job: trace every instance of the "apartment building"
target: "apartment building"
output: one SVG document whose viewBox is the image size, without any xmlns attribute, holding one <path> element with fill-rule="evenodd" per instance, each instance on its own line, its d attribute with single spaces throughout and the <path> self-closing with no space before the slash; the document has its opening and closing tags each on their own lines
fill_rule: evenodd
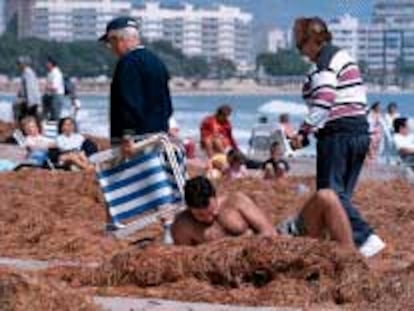
<svg viewBox="0 0 414 311">
<path fill-rule="evenodd" d="M 149 41 L 164 40 L 170 41 L 174 46 L 182 50 L 184 54 L 191 56 L 203 56 L 208 59 L 221 58 L 225 58 L 234 62 L 237 66 L 239 70 L 248 70 L 253 65 L 252 46 L 252 38 L 251 27 L 253 16 L 249 13 L 243 12 L 240 8 L 220 5 L 207 8 L 201 8 L 188 4 L 173 6 L 164 6 L 157 2 L 148 2 L 141 6 L 133 7 L 131 15 L 140 21 L 142 36 Z"/>
<path fill-rule="evenodd" d="M 3 34 L 6 28 L 7 21 L 6 20 L 6 0 L 0 0 L 0 35 Z"/>
<path fill-rule="evenodd" d="M 359 48 L 358 46 L 360 37 L 359 36 L 359 24 L 358 19 L 347 14 L 346 15 L 336 18 L 332 20 L 328 23 L 328 27 L 331 32 L 333 36 L 333 44 L 337 46 L 345 49 L 351 54 L 354 59 L 358 59 L 360 55 L 358 54 Z"/>
<path fill-rule="evenodd" d="M 34 37 L 59 41 L 94 40 L 104 32 L 107 22 L 117 16 L 130 14 L 132 6 L 129 0 L 12 0 L 17 2 L 18 22 L 18 31 L 19 37 Z"/>
<path fill-rule="evenodd" d="M 281 29 L 277 28 L 273 28 L 268 32 L 267 41 L 267 51 L 273 53 L 277 53 L 279 50 L 288 48 L 289 45 L 288 40 L 288 33 L 285 31 Z"/>
</svg>

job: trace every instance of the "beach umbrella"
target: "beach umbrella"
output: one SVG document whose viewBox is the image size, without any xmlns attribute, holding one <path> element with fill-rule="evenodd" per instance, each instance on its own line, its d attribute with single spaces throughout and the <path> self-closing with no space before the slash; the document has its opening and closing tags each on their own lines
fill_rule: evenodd
<svg viewBox="0 0 414 311">
<path fill-rule="evenodd" d="M 308 110 L 305 104 L 300 104 L 296 102 L 284 100 L 273 100 L 271 101 L 266 103 L 262 105 L 258 108 L 258 113 L 264 115 L 276 116 L 281 114 L 284 113 L 288 113 L 291 115 L 305 115 L 308 111 Z"/>
</svg>

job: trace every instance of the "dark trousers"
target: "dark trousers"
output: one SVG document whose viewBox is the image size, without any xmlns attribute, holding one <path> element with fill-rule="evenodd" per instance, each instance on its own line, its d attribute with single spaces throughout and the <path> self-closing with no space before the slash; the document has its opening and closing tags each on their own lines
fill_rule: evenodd
<svg viewBox="0 0 414 311">
<path fill-rule="evenodd" d="M 20 103 L 15 103 L 13 106 L 13 111 L 15 122 L 20 122 L 24 117 L 28 116 L 32 116 L 36 118 L 37 121 L 39 117 L 38 112 L 38 105 L 36 104 L 29 107 L 27 105 L 24 101 Z"/>
<path fill-rule="evenodd" d="M 329 188 L 336 192 L 339 197 L 351 224 L 354 242 L 358 246 L 362 245 L 373 231 L 360 214 L 351 201 L 354 190 L 364 162 L 370 143 L 370 139 L 368 135 L 360 134 L 333 134 L 318 139 L 317 146 L 317 189 Z"/>
<path fill-rule="evenodd" d="M 63 105 L 63 97 L 64 96 L 55 94 L 51 95 L 47 94 L 43 96 L 43 111 L 42 116 L 44 120 L 52 120 L 57 121 L 60 119 L 62 107 Z"/>
</svg>

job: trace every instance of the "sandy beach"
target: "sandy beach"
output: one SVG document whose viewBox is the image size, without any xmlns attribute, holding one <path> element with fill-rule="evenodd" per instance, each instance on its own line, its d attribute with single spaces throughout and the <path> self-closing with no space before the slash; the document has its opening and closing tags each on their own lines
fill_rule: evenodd
<svg viewBox="0 0 414 311">
<path fill-rule="evenodd" d="M 386 250 L 373 259 L 366 260 L 359 255 L 328 241 L 322 242 L 310 239 L 277 237 L 271 239 L 256 237 L 232 238 L 197 247 L 174 247 L 161 244 L 161 226 L 156 224 L 124 241 L 117 240 L 103 231 L 105 222 L 105 205 L 94 175 L 90 173 L 28 169 L 17 172 L 0 173 L 0 256 L 26 260 L 33 259 L 54 262 L 54 266 L 21 270 L 12 264 L 6 269 L 0 269 L 0 291 L 6 293 L 0 299 L 4 310 L 32 310 L 98 310 L 91 300 L 96 296 L 142 298 L 161 298 L 173 300 L 255 306 L 284 306 L 310 310 L 409 310 L 414 308 L 412 285 L 414 278 L 414 212 L 411 200 L 414 196 L 414 187 L 402 179 L 398 167 L 372 166 L 364 167 L 364 175 L 358 187 L 354 202 L 387 244 Z M 275 224 L 296 212 L 310 195 L 297 195 L 297 183 L 303 183 L 314 190 L 313 159 L 299 159 L 292 162 L 294 175 L 285 188 L 254 178 L 229 182 L 218 182 L 218 192 L 230 195 L 236 191 L 242 191 L 251 197 L 257 205 L 267 213 Z M 2 144 L 0 148 L 0 156 L 15 156 L 16 146 Z M 4 142 L 10 133 L 11 125 L 0 123 L 0 141 Z M 156 241 L 147 247 L 140 247 L 132 242 L 145 237 Z M 45 304 L 33 304 L 34 295 Z M 101 140 L 101 148 L 106 148 L 107 141 Z"/>
</svg>

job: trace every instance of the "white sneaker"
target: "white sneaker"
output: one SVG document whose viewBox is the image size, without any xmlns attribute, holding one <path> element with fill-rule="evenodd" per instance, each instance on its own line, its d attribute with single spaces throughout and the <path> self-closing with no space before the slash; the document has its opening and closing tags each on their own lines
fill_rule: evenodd
<svg viewBox="0 0 414 311">
<path fill-rule="evenodd" d="M 380 237 L 375 234 L 371 234 L 364 243 L 359 249 L 360 252 L 363 256 L 368 258 L 373 256 L 377 254 L 382 251 L 385 247 L 386 245 L 382 240 Z"/>
</svg>

